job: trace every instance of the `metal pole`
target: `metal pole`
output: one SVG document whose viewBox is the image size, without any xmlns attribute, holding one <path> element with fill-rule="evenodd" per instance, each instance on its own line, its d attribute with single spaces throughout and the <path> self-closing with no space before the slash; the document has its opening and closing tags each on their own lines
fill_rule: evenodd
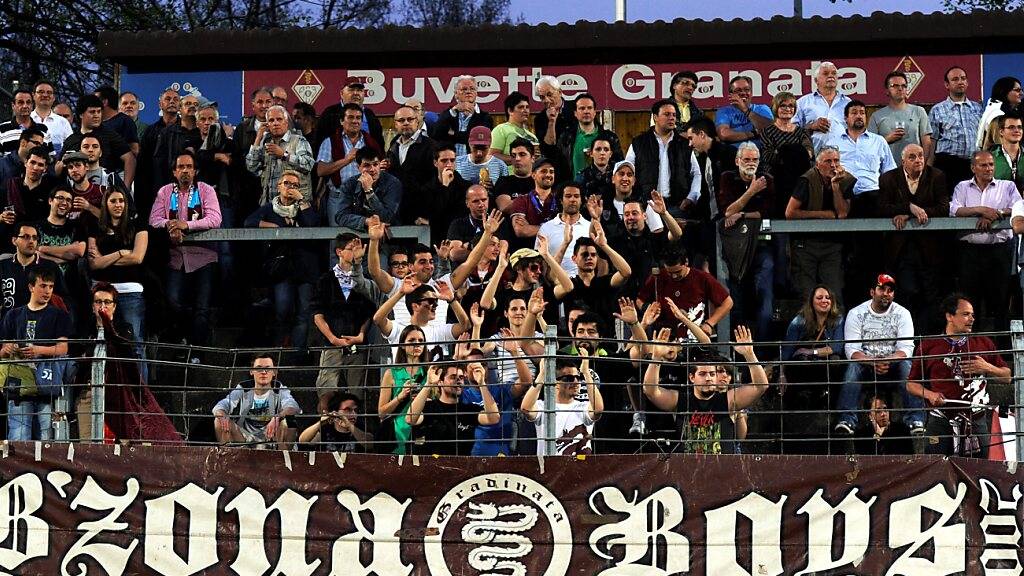
<svg viewBox="0 0 1024 576">
<path fill-rule="evenodd" d="M 800 19 L 798 18 L 803 18 L 802 4 L 802 0 L 794 0 L 794 17 Z"/>
<path fill-rule="evenodd" d="M 105 427 L 105 367 L 106 349 L 104 329 L 101 325 L 98 329 L 97 342 L 94 349 L 91 378 L 92 386 L 92 440 L 102 443 L 105 437 L 104 431 Z"/>
<path fill-rule="evenodd" d="M 544 432 L 545 454 L 549 456 L 556 456 L 556 437 L 557 433 L 556 422 L 556 401 L 557 391 L 554 385 L 555 380 L 557 345 L 557 325 L 551 324 L 546 327 L 545 335 L 544 370 L 545 375 L 544 392 L 545 427 Z"/>
<path fill-rule="evenodd" d="M 616 0 L 616 16 L 615 18 L 616 22 L 625 22 L 627 17 L 626 0 Z"/>
<path fill-rule="evenodd" d="M 1024 373 L 1024 320 L 1011 320 L 1011 334 L 1013 351 L 1014 377 L 1013 381 L 1015 404 L 1014 408 L 1016 435 L 1015 439 L 1017 459 L 1018 462 L 1024 462 L 1024 444 L 1021 440 L 1024 427 L 1024 388 L 1019 380 Z"/>
<path fill-rule="evenodd" d="M 69 441 L 69 424 L 68 420 L 70 415 L 68 396 L 67 390 L 63 390 L 60 396 L 57 397 L 54 402 L 54 411 L 55 416 L 52 422 L 54 430 L 54 440 L 61 442 Z"/>
</svg>

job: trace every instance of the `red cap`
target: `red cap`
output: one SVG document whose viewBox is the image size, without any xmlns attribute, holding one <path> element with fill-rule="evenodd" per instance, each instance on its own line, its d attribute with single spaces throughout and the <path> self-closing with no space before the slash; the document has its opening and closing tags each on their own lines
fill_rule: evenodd
<svg viewBox="0 0 1024 576">
<path fill-rule="evenodd" d="M 876 286 L 880 286 L 891 285 L 894 289 L 896 286 L 896 282 L 894 278 L 890 275 L 882 273 L 877 278 Z"/>
<path fill-rule="evenodd" d="M 345 80 L 343 87 L 350 87 L 354 86 L 365 87 L 363 78 L 358 77 L 354 76 L 348 76 Z"/>
<path fill-rule="evenodd" d="M 491 141 L 491 130 L 485 126 L 476 126 L 469 131 L 468 138 L 468 145 L 490 145 Z"/>
</svg>

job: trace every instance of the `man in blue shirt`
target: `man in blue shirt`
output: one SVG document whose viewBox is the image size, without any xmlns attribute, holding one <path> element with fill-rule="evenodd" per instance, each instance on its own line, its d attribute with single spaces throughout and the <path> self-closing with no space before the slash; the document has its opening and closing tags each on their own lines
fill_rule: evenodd
<svg viewBox="0 0 1024 576">
<path fill-rule="evenodd" d="M 866 130 L 867 121 L 866 106 L 861 100 L 852 100 L 845 106 L 844 117 L 847 127 L 844 132 L 830 139 L 829 144 L 839 149 L 843 163 L 847 170 L 857 178 L 853 191 L 854 196 L 851 207 L 851 217 L 874 217 L 879 187 L 878 181 L 881 174 L 897 167 L 890 148 L 884 137 Z"/>
<path fill-rule="evenodd" d="M 944 83 L 948 93 L 947 99 L 934 105 L 929 114 L 934 143 L 933 154 L 928 163 L 939 169 L 947 176 L 946 181 L 951 193 L 957 183 L 972 178 L 971 157 L 976 148 L 976 135 L 983 111 L 981 103 L 971 101 L 967 96 L 968 78 L 964 69 L 954 65 L 945 72 Z"/>
<path fill-rule="evenodd" d="M 763 129 L 773 122 L 774 118 L 770 108 L 766 105 L 751 103 L 752 89 L 752 83 L 750 78 L 746 76 L 737 76 L 730 81 L 729 88 L 729 95 L 730 105 L 721 108 L 716 112 L 715 119 L 716 131 L 721 142 L 730 143 L 736 150 L 742 142 L 750 141 L 760 146 L 760 139 L 756 131 Z"/>
</svg>

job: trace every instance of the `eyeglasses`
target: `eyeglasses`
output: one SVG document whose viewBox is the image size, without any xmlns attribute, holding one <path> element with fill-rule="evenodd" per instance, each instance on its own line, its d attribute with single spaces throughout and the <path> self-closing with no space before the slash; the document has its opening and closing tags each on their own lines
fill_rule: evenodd
<svg viewBox="0 0 1024 576">
<path fill-rule="evenodd" d="M 783 104 L 779 104 L 778 109 L 795 109 L 797 104 L 793 103 L 785 103 Z"/>
<path fill-rule="evenodd" d="M 1004 130 L 1019 131 L 1024 130 L 1024 128 L 1020 125 L 1014 125 L 1012 126 L 1004 126 Z"/>
<path fill-rule="evenodd" d="M 415 121 L 415 118 L 409 117 L 411 118 L 395 118 L 395 122 L 400 123 L 410 123 Z"/>
<path fill-rule="evenodd" d="M 397 267 L 408 266 L 410 262 L 406 261 L 390 261 L 389 264 L 392 267 Z"/>
<path fill-rule="evenodd" d="M 908 84 L 890 84 L 889 87 L 890 88 L 904 89 L 908 88 Z"/>
<path fill-rule="evenodd" d="M 570 383 L 581 382 L 582 380 L 581 376 L 577 375 L 565 375 L 557 377 L 557 382 Z"/>
<path fill-rule="evenodd" d="M 677 82 L 677 85 L 680 85 L 690 87 L 696 87 L 696 83 L 693 81 L 689 79 L 685 79 Z"/>
<path fill-rule="evenodd" d="M 255 367 L 251 370 L 254 372 L 263 373 L 269 373 L 274 371 L 274 367 Z"/>
<path fill-rule="evenodd" d="M 115 301 L 112 299 L 94 299 L 93 303 L 102 307 L 114 305 Z"/>
<path fill-rule="evenodd" d="M 539 263 L 533 262 L 535 263 L 532 263 L 528 264 L 527 269 L 532 272 L 538 272 L 542 271 L 542 265 Z"/>
<path fill-rule="evenodd" d="M 421 299 L 418 303 L 422 305 L 425 305 L 430 307 L 436 309 L 438 305 L 438 299 Z"/>
<path fill-rule="evenodd" d="M 298 182 L 288 181 L 282 181 L 281 184 L 284 187 L 288 189 L 297 189 L 301 186 Z"/>
<path fill-rule="evenodd" d="M 21 240 L 30 241 L 38 241 L 40 236 L 36 235 L 22 234 L 22 235 L 15 236 Z"/>
</svg>

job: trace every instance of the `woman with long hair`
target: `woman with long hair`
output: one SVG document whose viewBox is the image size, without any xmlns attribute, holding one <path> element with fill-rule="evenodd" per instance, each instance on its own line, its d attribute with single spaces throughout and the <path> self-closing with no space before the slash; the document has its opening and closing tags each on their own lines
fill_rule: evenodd
<svg viewBox="0 0 1024 576">
<path fill-rule="evenodd" d="M 378 415 L 381 419 L 381 437 L 386 439 L 389 426 L 394 432 L 396 445 L 393 454 L 406 454 L 407 444 L 411 434 L 410 427 L 406 422 L 405 415 L 417 390 L 426 380 L 426 370 L 429 359 L 424 331 L 416 325 L 408 325 L 400 332 L 398 349 L 395 356 L 395 365 L 386 370 L 382 379 L 378 407 Z"/>
<path fill-rule="evenodd" d="M 118 291 L 118 304 L 115 314 L 115 321 L 129 323 L 136 340 L 135 350 L 140 359 L 144 359 L 145 321 L 146 310 L 143 284 L 144 276 L 143 262 L 148 248 L 148 233 L 144 226 L 138 224 L 129 216 L 127 196 L 121 190 L 112 188 L 105 192 L 102 202 L 100 216 L 89 231 L 87 256 L 93 282 L 108 282 Z M 148 381 L 148 369 L 146 363 L 140 363 L 139 370 L 144 381 Z"/>
</svg>

